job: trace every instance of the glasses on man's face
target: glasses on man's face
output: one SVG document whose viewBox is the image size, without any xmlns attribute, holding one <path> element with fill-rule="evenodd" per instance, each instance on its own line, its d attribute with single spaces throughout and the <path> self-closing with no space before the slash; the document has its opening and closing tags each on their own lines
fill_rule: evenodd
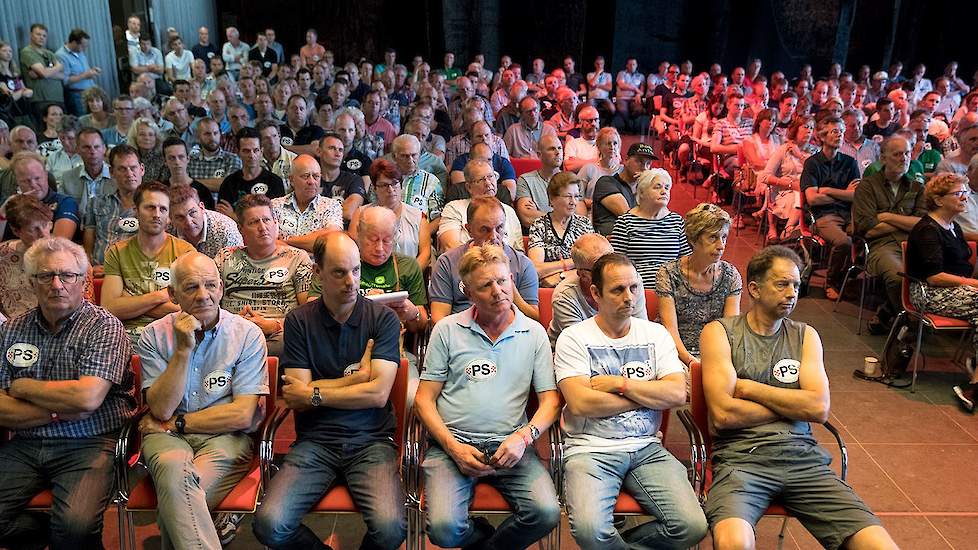
<svg viewBox="0 0 978 550">
<path fill-rule="evenodd" d="M 248 221 L 246 225 L 253 228 L 257 227 L 260 225 L 265 225 L 267 226 L 273 224 L 275 220 L 269 217 L 258 217 L 260 218 L 255 218 Z"/>
<path fill-rule="evenodd" d="M 495 179 L 496 177 L 494 173 L 491 173 L 473 180 L 469 183 L 478 184 L 486 184 L 495 183 Z"/>
<path fill-rule="evenodd" d="M 970 192 L 969 190 L 961 189 L 963 190 L 953 191 L 949 192 L 944 195 L 946 196 L 954 196 L 958 198 L 966 197 Z"/>
<path fill-rule="evenodd" d="M 79 281 L 83 277 L 84 273 L 66 272 L 55 272 L 43 272 L 33 275 L 34 280 L 46 285 L 51 284 L 56 276 L 63 284 L 73 284 Z"/>
</svg>

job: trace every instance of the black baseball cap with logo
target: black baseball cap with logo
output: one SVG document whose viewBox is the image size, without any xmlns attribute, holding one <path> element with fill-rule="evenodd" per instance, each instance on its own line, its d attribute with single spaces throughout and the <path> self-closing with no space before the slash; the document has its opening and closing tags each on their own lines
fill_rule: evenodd
<svg viewBox="0 0 978 550">
<path fill-rule="evenodd" d="M 658 160 L 658 158 L 655 154 L 652 146 L 645 143 L 638 142 L 631 145 L 628 150 L 627 155 L 628 157 L 635 156 L 645 156 L 652 160 Z"/>
</svg>

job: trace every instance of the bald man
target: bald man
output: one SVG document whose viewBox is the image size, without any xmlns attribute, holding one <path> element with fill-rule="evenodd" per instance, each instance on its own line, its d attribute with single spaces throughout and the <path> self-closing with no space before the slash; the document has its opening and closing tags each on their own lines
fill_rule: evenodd
<svg viewBox="0 0 978 550">
<path fill-rule="evenodd" d="M 257 540 L 271 548 L 324 548 L 320 537 L 300 522 L 338 477 L 343 478 L 368 527 L 360 548 L 397 549 L 406 537 L 405 498 L 398 470 L 398 452 L 392 440 L 396 421 L 388 398 L 400 363 L 399 343 L 400 323 L 391 309 L 361 296 L 361 257 L 356 243 L 343 232 L 331 232 L 318 242 L 314 251 L 316 274 L 324 291 L 322 298 L 295 309 L 286 319 L 282 395 L 288 407 L 295 410 L 296 441 L 269 485 L 253 525 Z"/>
<path fill-rule="evenodd" d="M 291 192 L 285 196 L 271 200 L 272 209 L 279 223 L 279 237 L 291 246 L 311 252 L 317 239 L 328 232 L 343 229 L 343 205 L 338 199 L 323 195 L 320 161 L 309 155 L 301 154 L 293 162 L 289 177 Z"/>
<path fill-rule="evenodd" d="M 263 418 L 258 405 L 259 398 L 269 392 L 264 336 L 256 324 L 219 307 L 224 287 L 214 261 L 197 251 L 179 257 L 171 266 L 172 280 L 167 293 L 181 309 L 149 324 L 141 334 L 137 348 L 143 367 L 142 387 L 150 410 L 139 424 L 143 439 L 142 452 L 156 488 L 158 503 L 158 522 L 164 547 L 220 549 L 221 543 L 209 510 L 222 500 L 248 470 L 252 456 L 251 434 Z M 191 476 L 198 483 L 186 483 Z"/>
</svg>

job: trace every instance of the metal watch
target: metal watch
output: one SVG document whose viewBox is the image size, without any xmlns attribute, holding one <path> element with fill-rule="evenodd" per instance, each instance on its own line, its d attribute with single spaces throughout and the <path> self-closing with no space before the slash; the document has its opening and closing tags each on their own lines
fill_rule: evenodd
<svg viewBox="0 0 978 550">
<path fill-rule="evenodd" d="M 536 426 L 529 422 L 526 426 L 527 428 L 528 426 L 531 439 L 535 441 L 541 436 L 541 432 Z"/>
<path fill-rule="evenodd" d="M 185 417 L 182 413 L 175 418 L 174 425 L 176 429 L 178 434 L 185 434 L 185 430 L 186 426 Z"/>
<path fill-rule="evenodd" d="M 320 387 L 313 387 L 313 393 L 310 399 L 310 402 L 313 407 L 318 407 L 322 405 L 322 396 L 320 392 Z"/>
</svg>

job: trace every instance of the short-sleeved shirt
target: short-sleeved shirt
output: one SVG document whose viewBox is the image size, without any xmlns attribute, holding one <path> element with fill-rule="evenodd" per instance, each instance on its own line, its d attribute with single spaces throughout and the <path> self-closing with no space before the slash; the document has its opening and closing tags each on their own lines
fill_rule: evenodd
<svg viewBox="0 0 978 550">
<path fill-rule="evenodd" d="M 248 44 L 240 40 L 236 48 L 231 42 L 224 43 L 222 47 L 222 57 L 225 62 L 226 66 L 229 71 L 239 71 L 242 65 L 242 61 L 235 61 L 234 58 L 240 56 L 242 60 L 247 60 L 250 48 Z M 238 74 L 235 72 L 235 77 Z"/>
<path fill-rule="evenodd" d="M 606 99 L 610 96 L 608 90 L 598 87 L 611 84 L 612 76 L 609 72 L 603 72 L 596 77 L 595 72 L 589 72 L 587 76 L 588 83 L 595 80 L 596 86 L 591 87 L 589 84 L 588 97 L 592 99 Z"/>
<path fill-rule="evenodd" d="M 555 287 L 552 296 L 552 308 L 553 316 L 547 330 L 552 348 L 563 330 L 592 317 L 597 314 L 597 310 L 588 302 L 581 287 L 579 279 L 576 272 L 570 274 Z M 647 295 L 643 292 L 637 294 L 632 316 L 639 319 L 648 320 L 648 314 L 645 296 Z"/>
<path fill-rule="evenodd" d="M 629 209 L 634 208 L 637 204 L 635 192 L 632 186 L 621 178 L 621 172 L 612 175 L 600 177 L 595 184 L 592 196 L 593 200 L 592 213 L 595 228 L 598 233 L 607 236 L 611 235 L 617 216 L 601 203 L 606 198 L 618 194 L 622 195 Z"/>
<path fill-rule="evenodd" d="M 194 245 L 197 251 L 209 257 L 214 258 L 223 249 L 228 247 L 243 246 L 243 240 L 235 221 L 223 214 L 210 210 L 204 210 L 205 218 L 199 242 Z M 183 238 L 177 230 L 176 236 Z"/>
<path fill-rule="evenodd" d="M 490 163 L 497 176 L 497 181 L 512 180 L 516 179 L 515 171 L 510 160 L 497 154 L 493 154 Z M 465 153 L 457 157 L 453 162 L 451 169 L 454 171 L 463 171 L 465 166 L 469 159 L 469 153 Z"/>
<path fill-rule="evenodd" d="M 191 353 L 183 396 L 173 414 L 193 413 L 213 406 L 230 403 L 238 395 L 265 395 L 269 393 L 265 340 L 260 328 L 249 320 L 222 309 L 217 324 L 205 332 Z M 142 369 L 142 390 L 148 390 L 165 371 L 177 348 L 175 324 L 180 312 L 173 312 L 151 323 L 142 332 L 137 347 Z M 260 411 L 256 409 L 256 419 L 260 417 Z"/>
<path fill-rule="evenodd" d="M 205 156 L 202 149 L 197 151 L 192 151 L 190 155 L 187 170 L 188 174 L 191 178 L 200 179 L 225 178 L 237 170 L 242 169 L 242 162 L 238 156 L 219 149 L 215 155 L 211 157 Z"/>
<path fill-rule="evenodd" d="M 331 181 L 322 180 L 322 195 L 336 199 L 341 202 L 350 196 L 355 194 L 365 198 L 367 193 L 364 187 L 364 181 L 362 177 L 348 171 L 340 170 L 336 179 Z"/>
<path fill-rule="evenodd" d="M 60 191 L 73 197 L 78 205 L 80 215 L 84 220 L 91 202 L 101 194 L 110 194 L 116 192 L 116 186 L 110 175 L 108 162 L 104 162 L 100 173 L 94 179 L 88 174 L 84 165 L 76 167 L 64 174 L 62 183 L 59 187 Z"/>
<path fill-rule="evenodd" d="M 279 60 L 277 52 L 271 48 L 267 48 L 263 54 L 258 47 L 254 47 L 249 52 L 248 57 L 249 61 L 258 61 L 261 65 L 261 73 L 263 77 L 268 77 L 272 70 L 272 66 L 279 63 Z"/>
<path fill-rule="evenodd" d="M 112 383 L 99 407 L 87 419 L 72 421 L 63 420 L 41 426 L 14 430 L 15 437 L 26 439 L 52 439 L 83 438 L 109 434 L 118 430 L 135 412 L 135 395 L 133 374 L 129 366 L 132 353 L 132 346 L 119 320 L 107 311 L 86 301 L 82 301 L 78 309 L 66 319 L 56 333 L 51 333 L 39 309 L 35 308 L 20 316 L 9 320 L 0 329 L 0 389 L 8 390 L 15 379 L 24 378 L 46 381 L 57 380 L 78 380 L 83 376 L 94 376 Z"/>
<path fill-rule="evenodd" d="M 974 270 L 970 262 L 971 250 L 957 222 L 952 222 L 952 230 L 945 229 L 929 215 L 924 215 L 911 231 L 907 242 L 906 263 L 909 276 L 922 280 L 942 272 L 963 277 L 971 277 Z"/>
<path fill-rule="evenodd" d="M 48 194 L 40 202 L 50 208 L 53 214 L 53 221 L 56 222 L 63 219 L 75 222 L 76 224 L 80 225 L 80 220 L 78 206 L 74 198 L 68 195 L 49 190 Z"/>
<path fill-rule="evenodd" d="M 549 213 L 552 209 L 547 191 L 549 181 L 542 177 L 539 170 L 535 170 L 521 175 L 517 181 L 515 201 L 528 196 L 533 202 L 538 210 L 544 213 Z"/>
<path fill-rule="evenodd" d="M 54 52 L 45 48 L 35 48 L 32 44 L 22 48 L 19 54 L 20 66 L 23 70 L 24 86 L 33 90 L 31 101 L 35 103 L 48 102 L 64 103 L 63 80 L 56 78 L 33 78 L 29 69 L 32 65 L 40 63 L 43 67 L 48 68 L 54 67 L 59 61 Z"/>
<path fill-rule="evenodd" d="M 721 118 L 715 123 L 713 131 L 711 135 L 711 143 L 721 145 L 735 145 L 741 143 L 752 135 L 753 127 L 753 121 L 748 118 L 742 118 L 736 123 L 732 122 L 727 118 Z"/>
<path fill-rule="evenodd" d="M 904 174 L 900 179 L 895 193 L 885 175 L 884 171 L 862 178 L 854 193 L 852 210 L 855 234 L 864 236 L 879 223 L 879 214 L 886 212 L 900 215 L 921 217 L 926 214 L 923 189 L 924 187 L 923 176 L 913 177 L 909 174 Z M 896 231 L 868 239 L 871 248 L 890 242 L 898 243 L 907 240 L 909 232 L 898 228 Z"/>
<path fill-rule="evenodd" d="M 359 176 L 368 176 L 370 166 L 372 162 L 371 158 L 357 148 L 349 148 L 341 164 L 341 169 L 345 171 L 353 173 Z"/>
<path fill-rule="evenodd" d="M 431 219 L 439 218 L 442 209 L 445 205 L 444 192 L 440 180 L 429 172 L 419 169 L 415 174 L 408 176 L 403 176 L 401 185 L 403 202 L 420 210 Z"/>
<path fill-rule="evenodd" d="M 123 295 L 128 296 L 139 296 L 167 288 L 172 281 L 171 265 L 179 256 L 194 251 L 193 245 L 167 233 L 162 249 L 156 257 L 150 258 L 143 253 L 136 238 L 132 238 L 112 244 L 105 252 L 104 272 L 105 276 L 119 276 L 123 283 Z M 155 319 L 145 314 L 124 321 L 125 329 L 133 334 L 138 333 L 144 327 Z"/>
<path fill-rule="evenodd" d="M 473 443 L 501 441 L 527 422 L 526 409 L 530 391 L 539 393 L 556 389 L 548 339 L 542 326 L 528 318 L 514 307 L 515 316 L 512 322 L 493 343 L 474 319 L 475 308 L 469 308 L 447 317 L 435 325 L 427 349 L 421 379 L 444 383 L 436 402 L 438 413 L 451 433 L 460 440 Z"/>
<path fill-rule="evenodd" d="M 542 137 L 548 135 L 556 135 L 556 131 L 553 126 L 539 122 L 536 128 L 527 128 L 522 122 L 518 122 L 509 126 L 506 131 L 504 137 L 504 141 L 512 158 L 538 158 L 537 145 Z"/>
<path fill-rule="evenodd" d="M 876 121 L 869 121 L 864 127 L 863 133 L 868 138 L 873 139 L 879 142 L 893 135 L 896 131 L 900 129 L 900 124 L 893 120 L 887 127 L 881 128 L 878 126 Z"/>
<path fill-rule="evenodd" d="M 325 131 L 320 126 L 311 124 L 303 127 L 297 132 L 294 132 L 288 124 L 282 124 L 279 128 L 281 133 L 280 142 L 282 146 L 300 146 L 318 142 L 321 138 L 325 136 Z"/>
<path fill-rule="evenodd" d="M 190 80 L 191 76 L 191 68 L 194 58 L 192 53 L 188 50 L 184 50 L 183 56 L 178 57 L 175 51 L 170 51 L 165 57 L 165 67 L 173 71 L 175 79 L 179 79 Z"/>
<path fill-rule="evenodd" d="M 713 286 L 709 291 L 703 292 L 692 288 L 682 268 L 680 258 L 661 265 L 657 276 L 655 292 L 658 296 L 671 298 L 675 305 L 677 325 L 680 338 L 687 351 L 694 356 L 699 356 L 699 341 L 701 332 L 706 323 L 723 317 L 725 303 L 728 297 L 741 295 L 742 289 L 742 278 L 734 265 L 722 260 L 716 265 Z"/>
<path fill-rule="evenodd" d="M 388 293 L 400 291 L 408 291 L 408 298 L 412 304 L 419 306 L 427 306 L 428 302 L 424 281 L 423 273 L 415 258 L 403 255 L 395 252 L 382 264 L 377 267 L 361 261 L 360 293 L 365 296 L 368 291 L 376 289 Z M 322 296 L 321 282 L 318 277 L 313 277 L 309 294 L 310 298 Z"/>
<path fill-rule="evenodd" d="M 573 213 L 568 220 L 563 234 L 557 234 L 550 212 L 534 221 L 529 230 L 528 251 L 534 248 L 544 248 L 544 262 L 551 262 L 571 258 L 571 248 L 578 238 L 585 234 L 595 232 L 589 218 Z"/>
<path fill-rule="evenodd" d="M 85 229 L 95 229 L 95 238 L 93 253 L 93 258 L 96 264 L 100 265 L 104 263 L 107 248 L 117 242 L 128 239 L 136 235 L 139 226 L 135 206 L 128 208 L 124 207 L 117 191 L 107 195 L 102 195 L 95 198 L 86 216 Z"/>
<path fill-rule="evenodd" d="M 588 381 L 595 376 L 605 375 L 622 376 L 629 380 L 644 381 L 660 380 L 669 375 L 684 372 L 683 364 L 679 359 L 674 341 L 668 331 L 663 326 L 653 322 L 632 318 L 628 333 L 621 338 L 611 338 L 603 332 L 593 317 L 563 331 L 557 341 L 554 357 L 555 376 L 558 383 L 566 378 L 585 377 Z M 656 435 L 662 420 L 662 411 L 643 407 L 606 417 L 596 418 L 575 415 L 565 406 L 561 422 L 567 446 L 566 456 L 587 452 L 605 452 L 627 453 L 636 451 L 660 439 Z"/>
<path fill-rule="evenodd" d="M 863 138 L 858 147 L 844 139 L 838 151 L 852 157 L 857 161 L 860 176 L 862 176 L 867 167 L 878 160 L 880 156 L 880 144 L 874 140 Z"/>
<path fill-rule="evenodd" d="M 164 66 L 164 58 L 160 50 L 151 46 L 148 52 L 143 52 L 141 48 L 137 48 L 133 50 L 130 62 L 133 67 L 142 66 L 155 65 Z M 150 71 L 145 72 L 156 80 L 163 75 Z"/>
<path fill-rule="evenodd" d="M 467 135 L 463 134 L 457 134 L 450 139 L 446 145 L 445 162 L 446 166 L 453 166 L 454 161 L 457 157 L 470 151 L 472 144 Z M 489 144 L 492 153 L 509 159 L 510 155 L 507 147 L 503 140 L 499 135 L 492 134 Z"/>
<path fill-rule="evenodd" d="M 271 205 L 279 224 L 280 231 L 279 238 L 284 239 L 304 235 L 331 227 L 342 231 L 343 225 L 342 206 L 338 199 L 316 195 L 303 212 L 299 212 L 294 193 L 290 193 L 286 196 L 273 199 Z"/>
<path fill-rule="evenodd" d="M 443 210 L 438 230 L 438 236 L 452 230 L 458 230 L 460 234 L 460 240 L 466 241 L 471 237 L 465 227 L 467 223 L 467 210 L 471 199 L 460 199 L 449 202 Z M 506 217 L 507 244 L 518 250 L 522 251 L 524 247 L 522 237 L 522 228 L 521 223 L 514 209 L 506 204 L 502 204 Z"/>
<path fill-rule="evenodd" d="M 568 137 L 564 147 L 564 159 L 574 158 L 589 163 L 598 161 L 599 157 L 599 153 L 595 140 L 588 140 L 583 137 Z"/>
<path fill-rule="evenodd" d="M 463 292 L 464 284 L 459 275 L 459 267 L 462 257 L 471 245 L 473 241 L 469 241 L 444 253 L 439 257 L 432 273 L 429 285 L 429 295 L 432 303 L 437 302 L 452 304 L 452 313 L 457 313 L 467 308 L 471 305 L 468 298 Z M 508 245 L 504 245 L 504 251 L 509 261 L 510 270 L 513 276 L 515 290 L 528 303 L 535 306 L 538 302 L 538 289 L 539 283 L 536 269 L 527 256 Z"/>
<path fill-rule="evenodd" d="M 845 190 L 853 180 L 859 179 L 860 175 L 856 161 L 848 155 L 839 152 L 830 160 L 821 151 L 812 155 L 805 161 L 800 180 L 801 192 L 804 193 L 808 188 L 829 187 Z M 845 218 L 849 217 L 850 203 L 835 200 L 830 204 L 810 207 L 816 218 L 829 214 L 836 214 Z"/>
<path fill-rule="evenodd" d="M 64 66 L 65 88 L 73 92 L 81 92 L 95 85 L 93 78 L 84 78 L 72 83 L 67 82 L 69 77 L 80 75 L 90 69 L 90 66 L 86 54 L 82 51 L 75 52 L 63 45 L 55 53 Z"/>
<path fill-rule="evenodd" d="M 684 220 L 678 213 L 670 212 L 660 219 L 646 219 L 631 212 L 625 212 L 616 222 L 611 236 L 609 240 L 616 251 L 629 257 L 635 265 L 637 271 L 642 278 L 645 289 L 655 289 L 659 267 L 665 263 L 690 254 L 692 250 L 686 237 Z"/>
<path fill-rule="evenodd" d="M 636 87 L 640 88 L 644 85 L 645 78 L 643 74 L 637 71 L 630 73 L 627 71 L 623 70 L 618 72 L 616 81 L 623 81 Z M 637 92 L 616 87 L 616 96 L 620 99 L 631 99 L 636 96 Z"/>
<path fill-rule="evenodd" d="M 213 44 L 209 43 L 205 45 L 201 45 L 198 41 L 190 50 L 196 59 L 201 59 L 205 61 L 205 67 L 207 72 L 210 72 L 209 60 L 219 54 L 218 49 Z"/>
<path fill-rule="evenodd" d="M 251 180 L 246 179 L 242 170 L 235 171 L 226 177 L 221 184 L 218 195 L 219 200 L 225 200 L 233 206 L 247 194 L 263 194 L 272 199 L 285 196 L 284 184 L 278 176 L 263 167 L 258 176 Z"/>
<path fill-rule="evenodd" d="M 338 323 L 326 308 L 322 300 L 313 300 L 293 311 L 285 320 L 283 353 L 281 357 L 281 369 L 309 369 L 313 380 L 336 379 L 353 374 L 357 369 L 368 339 L 374 339 L 372 359 L 394 362 L 400 368 L 399 336 L 400 326 L 397 316 L 386 306 L 358 297 L 352 313 L 344 323 Z M 296 412 L 296 435 L 298 441 L 311 440 L 330 446 L 350 445 L 355 447 L 383 441 L 392 442 L 395 425 L 393 410 L 389 403 L 380 408 L 348 409 L 332 408 L 327 398 L 321 407 Z"/>
<path fill-rule="evenodd" d="M 232 247 L 223 249 L 215 258 L 225 289 L 220 307 L 238 313 L 247 305 L 263 316 L 278 319 L 284 318 L 289 312 L 299 306 L 298 298 L 299 294 L 308 292 L 313 271 L 313 264 L 306 252 L 287 245 L 279 245 L 269 257 L 259 260 L 252 259 L 248 254 L 245 247 Z"/>
</svg>

